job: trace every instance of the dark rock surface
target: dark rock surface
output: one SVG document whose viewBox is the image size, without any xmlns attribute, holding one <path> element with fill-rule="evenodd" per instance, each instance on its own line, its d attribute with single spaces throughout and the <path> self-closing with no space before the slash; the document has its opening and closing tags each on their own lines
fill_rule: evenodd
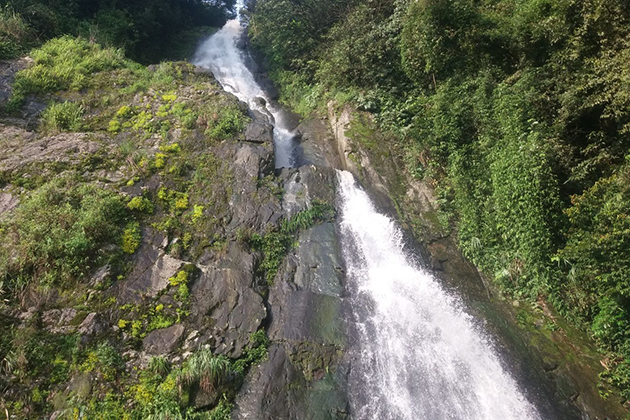
<svg viewBox="0 0 630 420">
<path fill-rule="evenodd" d="M 181 324 L 176 324 L 169 327 L 150 332 L 143 340 L 143 348 L 147 353 L 155 355 L 163 355 L 168 354 L 175 350 L 179 345 L 184 332 L 186 328 Z"/>
<path fill-rule="evenodd" d="M 159 293 L 167 288 L 169 284 L 169 278 L 175 276 L 180 269 L 185 265 L 185 262 L 175 258 L 165 252 L 166 244 L 164 235 L 151 228 L 147 228 L 143 235 L 143 242 L 134 259 L 134 267 L 128 277 L 119 287 L 119 298 L 122 303 L 138 303 L 145 297 L 156 297 Z"/>
<path fill-rule="evenodd" d="M 225 257 L 212 266 L 202 266 L 200 278 L 193 284 L 191 291 L 193 298 L 190 319 L 191 326 L 205 330 L 200 339 L 196 340 L 196 345 L 209 344 L 215 353 L 227 355 L 231 357 L 239 357 L 249 342 L 250 335 L 258 330 L 267 314 L 262 297 L 254 291 L 254 260 L 253 256 L 239 248 L 237 244 L 231 243 Z"/>
<path fill-rule="evenodd" d="M 298 240 L 299 245 L 291 251 L 282 266 L 269 293 L 270 321 L 267 334 L 273 343 L 269 351 L 269 359 L 251 371 L 236 401 L 235 417 L 245 419 L 330 419 L 347 418 L 348 405 L 345 385 L 347 371 L 343 359 L 346 340 L 343 312 L 343 276 L 337 230 L 333 223 L 323 223 L 300 233 Z M 289 213 L 294 214 L 304 208 L 313 199 L 334 199 L 334 170 L 309 166 L 283 172 L 287 193 L 282 207 Z"/>
<path fill-rule="evenodd" d="M 258 122 L 251 122 L 247 127 L 245 133 L 245 141 L 256 143 L 273 143 L 273 136 L 272 132 L 273 128 L 271 125 Z"/>
<path fill-rule="evenodd" d="M 89 313 L 85 318 L 82 323 L 78 327 L 78 332 L 85 336 L 97 335 L 103 332 L 107 329 L 108 325 L 102 318 L 98 313 Z"/>
</svg>

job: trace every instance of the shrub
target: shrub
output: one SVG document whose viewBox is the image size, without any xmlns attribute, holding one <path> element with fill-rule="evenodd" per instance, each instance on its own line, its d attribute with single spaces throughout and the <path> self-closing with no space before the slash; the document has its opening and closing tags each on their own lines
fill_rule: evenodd
<svg viewBox="0 0 630 420">
<path fill-rule="evenodd" d="M 52 103 L 42 114 L 43 127 L 48 131 L 57 132 L 67 131 L 74 132 L 81 131 L 83 127 L 83 120 L 84 110 L 82 106 L 74 102 L 65 102 L 61 103 Z"/>
<path fill-rule="evenodd" d="M 215 390 L 222 384 L 229 380 L 232 374 L 231 365 L 230 361 L 224 356 L 214 356 L 210 350 L 201 350 L 194 354 L 187 360 L 180 373 L 178 379 L 181 385 L 189 387 L 193 385 L 197 385 L 203 390 L 207 392 L 211 392 Z"/>
<path fill-rule="evenodd" d="M 96 44 L 92 44 L 83 39 L 65 36 L 47 42 L 40 48 L 31 52 L 34 62 L 33 66 L 17 73 L 13 87 L 13 94 L 10 105 L 14 107 L 19 106 L 27 94 L 38 94 L 70 89 L 79 90 L 86 87 L 89 76 L 93 73 L 122 67 L 125 63 L 123 51 L 110 48 L 103 48 Z"/>
<path fill-rule="evenodd" d="M 118 243 L 127 213 L 124 203 L 120 196 L 103 188 L 90 185 L 78 185 L 70 179 L 61 178 L 44 185 L 32 193 L 16 210 L 14 215 L 10 220 L 3 223 L 4 239 L 0 245 L 0 278 L 13 287 L 19 287 L 30 283 L 54 285 L 67 285 L 88 275 L 92 267 L 108 257 L 108 253 L 102 251 L 105 244 Z"/>
<path fill-rule="evenodd" d="M 31 29 L 22 16 L 7 6 L 0 6 L 0 60 L 15 58 L 28 48 L 34 37 Z"/>
<path fill-rule="evenodd" d="M 225 140 L 241 132 L 245 128 L 246 118 L 240 109 L 234 106 L 235 107 L 227 107 L 222 109 L 216 119 L 211 128 L 205 133 L 213 139 L 218 140 Z"/>
<path fill-rule="evenodd" d="M 139 247 L 141 243 L 141 233 L 140 226 L 138 222 L 130 222 L 126 227 L 123 233 L 122 238 L 122 251 L 128 254 L 134 254 Z"/>
<path fill-rule="evenodd" d="M 187 271 L 183 270 L 182 270 L 178 272 L 176 276 L 172 277 L 169 278 L 169 284 L 174 287 L 176 287 L 182 284 L 186 284 L 188 283 L 189 275 Z"/>
<path fill-rule="evenodd" d="M 154 212 L 154 207 L 151 201 L 144 197 L 134 197 L 128 202 L 127 206 L 130 210 L 150 214 Z"/>
<path fill-rule="evenodd" d="M 171 365 L 169 361 L 165 357 L 161 356 L 155 356 L 150 359 L 148 366 L 148 370 L 157 375 L 164 377 L 169 373 L 171 369 Z"/>
</svg>

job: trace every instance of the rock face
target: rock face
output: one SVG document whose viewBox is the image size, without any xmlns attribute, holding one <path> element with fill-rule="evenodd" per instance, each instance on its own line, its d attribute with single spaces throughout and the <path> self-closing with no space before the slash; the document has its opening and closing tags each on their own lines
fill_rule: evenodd
<svg viewBox="0 0 630 420">
<path fill-rule="evenodd" d="M 177 259 L 166 253 L 164 249 L 166 245 L 164 236 L 160 233 L 150 228 L 145 230 L 143 237 L 143 242 L 135 258 L 135 265 L 127 280 L 120 287 L 120 301 L 124 303 L 139 302 L 145 297 L 156 297 L 159 293 L 167 288 L 169 284 L 169 278 L 175 276 L 180 269 L 184 266 L 185 262 Z"/>
<path fill-rule="evenodd" d="M 97 335 L 105 330 L 109 326 L 102 321 L 100 315 L 96 313 L 89 313 L 86 317 L 80 325 L 79 324 L 78 331 L 83 335 Z"/>
<path fill-rule="evenodd" d="M 0 221 L 8 213 L 16 207 L 19 203 L 19 199 L 10 193 L 0 192 Z"/>
<path fill-rule="evenodd" d="M 251 122 L 247 127 L 245 133 L 245 141 L 256 143 L 272 143 L 273 141 L 272 126 L 268 124 L 264 124 L 259 122 Z"/>
<path fill-rule="evenodd" d="M 215 353 L 237 358 L 241 356 L 244 349 L 250 341 L 250 335 L 258 330 L 267 314 L 262 297 L 253 290 L 254 280 L 254 260 L 252 255 L 241 250 L 236 244 L 231 244 L 226 256 L 212 266 L 201 266 L 201 277 L 195 282 L 191 290 L 193 301 L 191 311 L 191 325 L 206 329 L 203 335 L 195 341 L 197 345 L 209 344 Z"/>
<path fill-rule="evenodd" d="M 334 223 L 325 223 L 313 227 L 301 233 L 298 240 L 299 246 L 291 252 L 284 262 L 269 293 L 270 323 L 267 334 L 274 344 L 270 347 L 268 360 L 252 370 L 236 400 L 235 418 L 252 419 L 318 419 L 343 418 L 347 416 L 348 407 L 345 385 L 347 371 L 343 359 L 346 342 L 342 295 L 343 273 L 337 232 Z M 301 193 L 285 196 L 285 211 L 293 213 L 304 207 L 312 200 L 330 199 L 334 194 L 334 170 L 311 167 L 303 167 L 298 170 L 288 171 L 283 176 L 290 191 Z"/>
<path fill-rule="evenodd" d="M 98 135 L 81 133 L 64 133 L 39 139 L 37 135 L 25 130 L 0 124 L 0 136 L 5 142 L 0 153 L 0 171 L 11 171 L 32 163 L 76 163 L 86 156 L 93 154 L 103 147 L 98 141 Z"/>
</svg>

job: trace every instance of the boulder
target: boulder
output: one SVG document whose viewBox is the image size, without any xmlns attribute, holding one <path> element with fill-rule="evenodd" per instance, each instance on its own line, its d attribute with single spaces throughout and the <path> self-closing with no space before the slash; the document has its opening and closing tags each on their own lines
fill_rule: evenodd
<svg viewBox="0 0 630 420">
<path fill-rule="evenodd" d="M 97 335 L 106 330 L 107 324 L 98 313 L 89 313 L 83 321 L 78 328 L 78 332 L 85 336 Z"/>
<path fill-rule="evenodd" d="M 273 143 L 273 128 L 271 125 L 258 122 L 251 122 L 247 127 L 245 131 L 245 141 L 256 143 Z"/>
<path fill-rule="evenodd" d="M 170 353 L 178 348 L 185 329 L 182 324 L 176 324 L 169 327 L 150 332 L 143 340 L 143 348 L 147 353 L 155 355 L 161 355 Z"/>
<path fill-rule="evenodd" d="M 186 264 L 186 262 L 175 258 L 170 255 L 165 253 L 164 248 L 167 244 L 165 237 L 161 232 L 148 228 L 143 233 L 143 242 L 134 259 L 134 266 L 131 272 L 127 278 L 119 287 L 119 298 L 122 303 L 136 303 L 141 301 L 145 297 L 155 298 L 159 293 L 167 288 L 169 284 L 169 278 L 175 276 L 180 269 Z"/>
<path fill-rule="evenodd" d="M 70 308 L 66 308 L 62 309 L 55 309 L 44 311 L 41 318 L 44 328 L 48 331 L 54 333 L 70 333 L 76 329 L 76 324 L 72 325 L 78 314 L 77 310 Z"/>
<path fill-rule="evenodd" d="M 103 146 L 99 141 L 101 137 L 95 134 L 77 133 L 64 133 L 40 139 L 34 139 L 34 134 L 26 132 L 24 136 L 7 136 L 8 140 L 0 152 L 0 171 L 12 171 L 21 168 L 26 165 L 34 163 L 59 162 L 77 164 L 83 158 L 100 150 Z M 4 131 L 16 130 L 13 128 L 6 128 L 0 125 L 0 137 L 4 137 Z"/>
</svg>

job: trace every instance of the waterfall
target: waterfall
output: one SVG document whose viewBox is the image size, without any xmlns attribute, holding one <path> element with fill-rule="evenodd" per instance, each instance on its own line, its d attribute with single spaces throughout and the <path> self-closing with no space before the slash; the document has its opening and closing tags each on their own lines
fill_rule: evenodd
<svg viewBox="0 0 630 420">
<path fill-rule="evenodd" d="M 351 344 L 352 364 L 349 379 L 349 391 L 354 419 L 378 419 L 441 420 L 445 419 L 478 420 L 540 419 L 540 415 L 519 389 L 515 380 L 506 372 L 489 338 L 466 312 L 458 298 L 446 292 L 432 276 L 418 267 L 404 252 L 401 233 L 392 220 L 376 212 L 366 193 L 358 187 L 350 173 L 338 171 L 341 206 L 341 234 L 343 254 L 347 270 L 347 294 L 353 318 L 350 324 L 357 342 Z M 267 96 L 246 64 L 246 52 L 238 48 L 244 30 L 239 15 L 200 45 L 193 63 L 211 70 L 223 88 L 248 104 L 251 109 L 269 115 L 274 128 L 274 144 L 277 168 L 297 166 L 295 139 L 283 115 L 283 110 Z M 240 0 L 236 8 L 243 7 Z"/>
<path fill-rule="evenodd" d="M 240 10 L 243 6 L 243 0 L 238 0 L 236 7 L 238 12 L 237 18 L 229 21 L 218 31 L 201 44 L 197 51 L 193 60 L 193 64 L 210 69 L 217 80 L 227 92 L 234 94 L 238 99 L 248 104 L 251 109 L 259 111 L 270 116 L 270 120 L 274 127 L 273 133 L 274 141 L 275 163 L 276 168 L 297 166 L 297 144 L 294 133 L 290 130 L 282 108 L 272 101 L 257 82 L 253 74 L 246 64 L 246 52 L 238 47 L 239 43 L 243 36 L 245 29 L 241 23 Z M 258 98 L 265 99 L 263 104 Z"/>
<path fill-rule="evenodd" d="M 354 419 L 379 419 L 440 420 L 445 419 L 477 420 L 540 419 L 539 415 L 504 368 L 489 338 L 465 311 L 457 297 L 447 293 L 431 275 L 416 266 L 404 252 L 401 233 L 392 220 L 376 212 L 367 194 L 358 187 L 351 173 L 338 171 L 341 206 L 341 228 L 343 255 L 346 263 L 348 292 L 357 342 L 352 353 L 352 368 L 349 380 L 350 395 Z"/>
</svg>

